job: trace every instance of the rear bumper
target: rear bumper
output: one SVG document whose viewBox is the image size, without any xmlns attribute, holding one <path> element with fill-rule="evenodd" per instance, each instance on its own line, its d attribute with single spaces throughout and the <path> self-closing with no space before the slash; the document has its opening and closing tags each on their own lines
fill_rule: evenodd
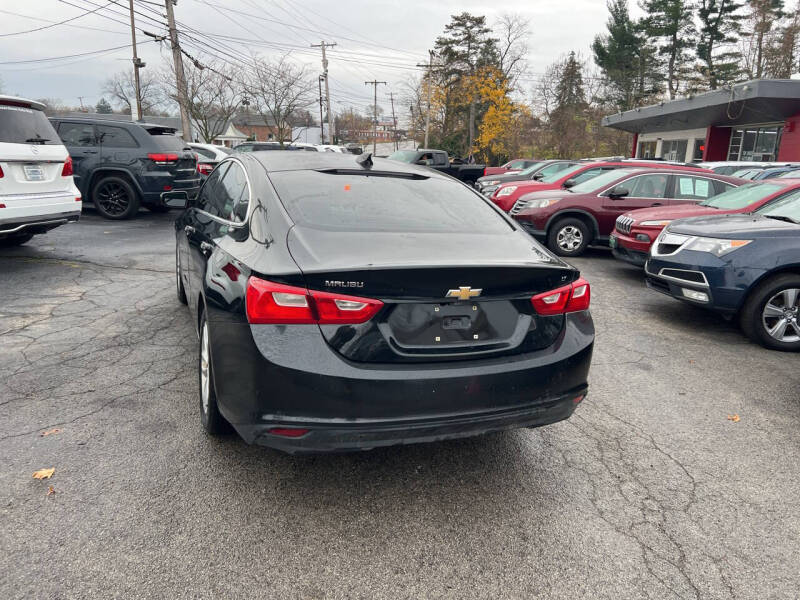
<svg viewBox="0 0 800 600">
<path fill-rule="evenodd" d="M 0 239 L 30 234 L 40 234 L 70 222 L 78 222 L 80 215 L 80 210 L 39 216 L 19 217 L 12 219 L 0 219 Z"/>
<path fill-rule="evenodd" d="M 569 418 L 579 403 L 585 398 L 588 388 L 584 387 L 556 398 L 540 400 L 527 406 L 506 410 L 471 415 L 422 419 L 417 421 L 381 420 L 351 424 L 332 421 L 307 421 L 297 420 L 236 426 L 238 433 L 249 443 L 275 448 L 293 454 L 331 452 L 361 451 L 385 446 L 432 442 L 469 437 L 507 429 L 545 426 Z M 296 438 L 283 437 L 269 432 L 274 428 L 288 428 L 309 429 L 308 433 Z"/>
<path fill-rule="evenodd" d="M 571 416 L 575 398 L 586 393 L 595 329 L 589 312 L 567 314 L 564 327 L 554 345 L 536 352 L 478 360 L 412 364 L 355 363 L 344 358 L 328 345 L 317 326 L 248 325 L 209 321 L 214 378 L 220 411 L 246 441 L 296 452 L 350 450 L 462 437 L 503 429 L 545 425 Z M 277 426 L 311 430 L 301 438 L 287 438 L 266 433 Z"/>
<path fill-rule="evenodd" d="M 196 198 L 202 180 L 197 172 L 195 177 L 183 179 L 178 179 L 171 175 L 167 174 L 148 174 L 143 177 L 142 186 L 142 202 L 147 205 L 164 205 L 163 196 L 170 192 L 186 192 L 190 199 Z"/>
</svg>

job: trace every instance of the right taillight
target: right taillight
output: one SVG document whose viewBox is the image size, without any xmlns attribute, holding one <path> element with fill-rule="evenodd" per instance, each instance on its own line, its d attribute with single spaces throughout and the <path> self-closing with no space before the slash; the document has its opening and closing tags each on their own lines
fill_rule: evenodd
<svg viewBox="0 0 800 600">
<path fill-rule="evenodd" d="M 4 173 L 3 172 L 2 167 L 0 167 L 0 178 L 4 177 Z"/>
<path fill-rule="evenodd" d="M 590 285 L 585 279 L 580 278 L 574 282 L 557 289 L 535 295 L 531 298 L 531 302 L 538 315 L 554 315 L 587 310 L 590 304 Z"/>
<path fill-rule="evenodd" d="M 73 175 L 73 162 L 70 156 L 68 156 L 63 166 L 62 171 L 62 177 L 71 176 Z"/>
<path fill-rule="evenodd" d="M 246 301 L 247 320 L 252 324 L 357 324 L 369 321 L 384 304 L 378 300 L 317 291 L 273 282 L 250 276 L 247 284 Z"/>
<path fill-rule="evenodd" d="M 168 165 L 175 164 L 179 160 L 179 156 L 177 154 L 165 153 L 148 153 L 148 158 L 158 165 Z"/>
<path fill-rule="evenodd" d="M 208 176 L 213 170 L 213 165 L 205 163 L 198 163 L 197 165 L 197 169 L 198 173 Z"/>
</svg>

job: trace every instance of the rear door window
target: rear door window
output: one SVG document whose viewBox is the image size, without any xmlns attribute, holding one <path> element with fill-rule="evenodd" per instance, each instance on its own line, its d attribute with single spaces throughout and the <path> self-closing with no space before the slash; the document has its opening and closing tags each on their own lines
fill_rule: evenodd
<svg viewBox="0 0 800 600">
<path fill-rule="evenodd" d="M 31 144 L 61 145 L 62 143 L 50 122 L 42 111 L 34 109 L 0 103 L 0 142 L 8 143 Z"/>
<path fill-rule="evenodd" d="M 91 147 L 97 144 L 93 125 L 88 123 L 60 122 L 58 133 L 65 145 L 77 147 Z"/>
<path fill-rule="evenodd" d="M 675 177 L 675 189 L 673 197 L 677 199 L 704 200 L 717 194 L 716 189 L 713 181 L 706 178 L 679 175 Z"/>
<path fill-rule="evenodd" d="M 116 148 L 137 148 L 138 144 L 129 132 L 120 127 L 97 125 L 97 137 L 101 145 Z"/>
<path fill-rule="evenodd" d="M 310 171 L 271 172 L 270 177 L 281 200 L 293 221 L 300 226 L 333 231 L 415 232 L 444 234 L 455 233 L 478 233 L 499 234 L 508 233 L 511 227 L 483 198 L 457 181 L 437 177 L 419 178 Z"/>
</svg>

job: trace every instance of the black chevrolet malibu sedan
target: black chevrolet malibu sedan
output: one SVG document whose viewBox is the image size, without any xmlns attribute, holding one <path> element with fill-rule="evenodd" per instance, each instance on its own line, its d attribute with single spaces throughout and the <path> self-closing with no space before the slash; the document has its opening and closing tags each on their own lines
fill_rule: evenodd
<svg viewBox="0 0 800 600">
<path fill-rule="evenodd" d="M 205 182 L 196 200 L 169 202 L 187 208 L 176 221 L 177 298 L 188 304 L 199 336 L 198 370 L 202 424 L 211 435 L 232 426 L 246 441 L 293 452 L 345 451 L 469 436 L 508 428 L 540 426 L 568 418 L 585 395 L 595 332 L 589 310 L 590 288 L 575 269 L 550 254 L 479 194 L 454 179 L 428 169 L 364 155 L 259 152 L 232 156 L 219 164 Z"/>
</svg>

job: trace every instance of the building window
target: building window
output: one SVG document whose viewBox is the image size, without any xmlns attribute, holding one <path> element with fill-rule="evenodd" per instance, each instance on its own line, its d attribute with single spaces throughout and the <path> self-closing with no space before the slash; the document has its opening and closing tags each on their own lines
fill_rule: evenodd
<svg viewBox="0 0 800 600">
<path fill-rule="evenodd" d="M 662 148 L 661 157 L 663 160 L 684 162 L 686 159 L 686 153 L 688 145 L 688 140 L 664 140 L 662 143 Z"/>
<path fill-rule="evenodd" d="M 733 129 L 731 135 L 728 156 L 729 161 L 761 161 L 768 162 L 776 160 L 783 126 L 773 126 L 771 127 L 746 127 Z"/>
<path fill-rule="evenodd" d="M 702 161 L 705 148 L 705 139 L 695 139 L 694 145 L 693 158 L 694 161 Z"/>
<path fill-rule="evenodd" d="M 656 152 L 657 142 L 653 141 L 651 142 L 643 141 L 638 142 L 638 148 L 636 157 L 650 159 L 655 158 Z"/>
</svg>

